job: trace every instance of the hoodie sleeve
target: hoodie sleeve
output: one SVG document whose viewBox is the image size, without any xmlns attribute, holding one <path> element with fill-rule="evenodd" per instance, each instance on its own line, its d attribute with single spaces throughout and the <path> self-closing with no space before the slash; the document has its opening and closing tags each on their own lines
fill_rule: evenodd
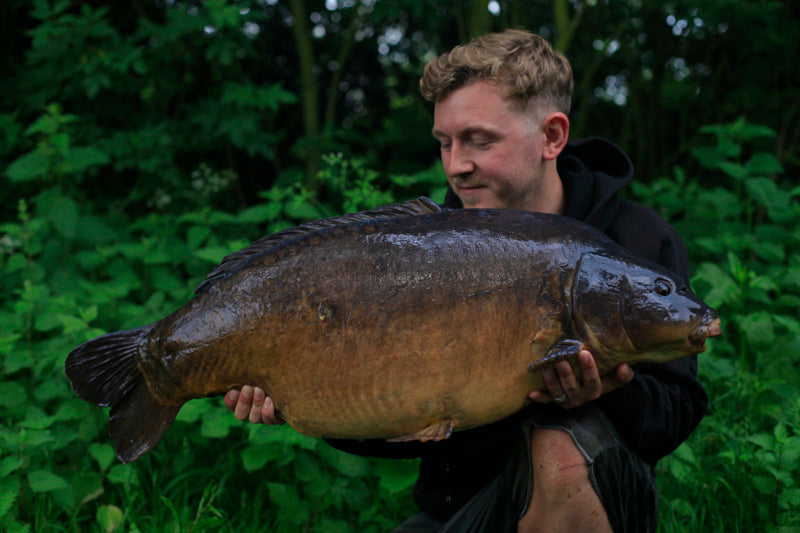
<svg viewBox="0 0 800 533">
<path fill-rule="evenodd" d="M 652 463 L 676 449 L 695 429 L 706 412 L 708 398 L 704 388 L 697 377 L 697 355 L 663 363 L 641 363 L 634 366 L 635 376 L 631 383 L 602 397 L 598 401 L 601 408 L 612 421 L 625 441 L 644 458 Z M 624 201 L 609 235 L 623 246 L 640 255 L 656 262 L 688 280 L 689 276 L 689 260 L 683 243 L 678 233 L 651 209 Z"/>
</svg>

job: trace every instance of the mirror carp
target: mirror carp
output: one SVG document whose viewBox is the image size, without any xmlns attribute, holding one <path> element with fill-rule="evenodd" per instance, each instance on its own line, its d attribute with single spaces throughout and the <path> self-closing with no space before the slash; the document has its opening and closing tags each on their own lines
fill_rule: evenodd
<svg viewBox="0 0 800 533">
<path fill-rule="evenodd" d="M 686 281 L 659 266 L 638 258 L 595 229 L 579 221 L 555 215 L 509 210 L 446 210 L 424 197 L 410 202 L 308 223 L 279 232 L 225 258 L 197 288 L 195 296 L 172 314 L 148 326 L 104 335 L 78 346 L 69 355 L 64 368 L 77 396 L 91 403 L 110 407 L 109 431 L 120 461 L 131 462 L 157 444 L 185 402 L 248 384 L 262 387 L 273 400 L 279 415 L 299 432 L 318 437 L 405 440 L 442 440 L 456 430 L 468 429 L 503 419 L 529 404 L 528 392 L 545 387 L 539 371 L 559 360 L 569 360 L 577 371 L 576 357 L 583 345 L 594 354 L 601 375 L 612 371 L 621 363 L 662 362 L 704 351 L 706 338 L 720 334 L 720 317 L 692 293 Z"/>
</svg>

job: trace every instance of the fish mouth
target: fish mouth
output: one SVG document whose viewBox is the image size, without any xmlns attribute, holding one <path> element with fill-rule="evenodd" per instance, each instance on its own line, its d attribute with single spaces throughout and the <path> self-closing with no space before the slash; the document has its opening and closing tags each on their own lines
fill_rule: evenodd
<svg viewBox="0 0 800 533">
<path fill-rule="evenodd" d="M 709 338 L 718 336 L 722 333 L 721 324 L 721 320 L 715 311 L 709 309 L 704 316 L 702 323 L 689 334 L 687 341 L 689 349 L 698 353 L 702 353 L 706 350 L 705 341 Z"/>
</svg>

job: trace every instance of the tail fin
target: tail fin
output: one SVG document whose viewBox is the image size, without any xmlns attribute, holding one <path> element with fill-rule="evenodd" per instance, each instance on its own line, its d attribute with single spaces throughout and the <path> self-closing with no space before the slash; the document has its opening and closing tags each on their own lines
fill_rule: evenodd
<svg viewBox="0 0 800 533">
<path fill-rule="evenodd" d="M 96 405 L 111 407 L 109 430 L 119 460 L 125 463 L 133 461 L 156 445 L 174 420 L 181 405 L 164 405 L 151 395 L 146 382 L 137 364 L 137 356 L 141 343 L 151 326 L 147 326 L 137 329 L 111 333 L 86 342 L 73 350 L 66 359 L 65 370 L 74 391 L 80 398 Z"/>
</svg>

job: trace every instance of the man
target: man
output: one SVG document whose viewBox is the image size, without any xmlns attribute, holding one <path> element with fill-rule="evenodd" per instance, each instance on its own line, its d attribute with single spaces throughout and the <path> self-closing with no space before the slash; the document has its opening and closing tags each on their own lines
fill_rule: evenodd
<svg viewBox="0 0 800 533">
<path fill-rule="evenodd" d="M 538 405 L 492 425 L 455 434 L 439 443 L 387 443 L 380 441 L 330 441 L 332 445 L 354 453 L 389 457 L 420 456 L 422 460 L 414 497 L 423 512 L 405 522 L 397 531 L 655 531 L 658 499 L 653 465 L 685 440 L 704 415 L 708 397 L 696 377 L 696 358 L 692 357 L 661 364 L 638 364 L 635 372 L 625 363 L 608 376 L 599 376 L 592 354 L 584 350 L 579 355 L 580 379 L 565 361 L 542 373 L 548 390 L 532 391 L 529 397 Z M 483 36 L 428 63 L 421 81 L 421 94 L 434 103 L 433 135 L 440 142 L 443 167 L 450 186 L 444 206 L 456 208 L 511 208 L 546 212 L 578 218 L 599 228 L 621 245 L 688 278 L 688 260 L 681 239 L 658 215 L 643 206 L 622 200 L 618 192 L 632 177 L 632 164 L 617 147 L 601 139 L 568 142 L 572 74 L 569 62 L 538 35 L 512 30 Z M 238 418 L 255 422 L 278 423 L 272 403 L 259 388 L 246 387 L 226 394 L 225 402 Z"/>
</svg>

